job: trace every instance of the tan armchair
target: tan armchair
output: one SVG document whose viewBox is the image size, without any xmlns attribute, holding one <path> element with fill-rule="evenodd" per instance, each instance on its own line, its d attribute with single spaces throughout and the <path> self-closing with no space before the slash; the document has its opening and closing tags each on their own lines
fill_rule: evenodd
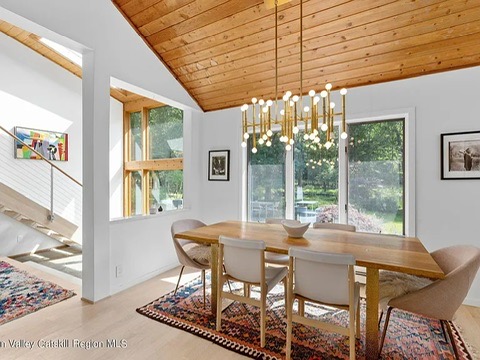
<svg viewBox="0 0 480 360">
<path fill-rule="evenodd" d="M 395 308 L 440 320 L 445 339 L 447 341 L 445 330 L 446 326 L 456 358 L 458 359 L 458 351 L 455 346 L 451 329 L 448 321 L 452 320 L 455 313 L 462 303 L 467 295 L 478 270 L 480 265 L 480 249 L 473 246 L 461 245 L 444 248 L 431 253 L 432 256 L 446 275 L 444 279 L 440 279 L 435 281 L 429 285 L 418 290 L 394 298 L 389 301 L 380 347 L 379 354 L 381 353 L 385 338 L 391 312 Z"/>
<path fill-rule="evenodd" d="M 192 219 L 182 219 L 174 222 L 171 226 L 171 234 L 178 260 L 182 266 L 174 293 L 176 295 L 185 266 L 186 266 L 201 270 L 202 274 L 203 294 L 203 301 L 205 307 L 205 270 L 210 269 L 210 261 L 211 253 L 210 246 L 205 245 L 201 245 L 190 240 L 176 239 L 175 234 L 201 227 L 206 226 L 206 224 L 198 220 Z"/>
</svg>

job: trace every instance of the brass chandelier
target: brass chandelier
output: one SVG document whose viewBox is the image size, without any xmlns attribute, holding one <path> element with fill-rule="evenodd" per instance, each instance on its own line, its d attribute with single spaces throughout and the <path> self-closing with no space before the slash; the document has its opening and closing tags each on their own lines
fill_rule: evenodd
<svg viewBox="0 0 480 360">
<path fill-rule="evenodd" d="M 273 126 L 280 126 L 280 141 L 285 143 L 285 150 L 290 151 L 295 142 L 295 138 L 302 124 L 304 128 L 304 140 L 313 142 L 319 148 L 324 147 L 328 149 L 334 144 L 334 121 L 336 116 L 341 116 L 342 131 L 340 136 L 343 140 L 347 138 L 345 114 L 346 88 L 340 89 L 341 99 L 341 111 L 335 113 L 335 104 L 331 99 L 332 84 L 327 83 L 318 97 L 314 89 L 309 91 L 310 105 L 304 105 L 303 90 L 303 0 L 300 0 L 300 95 L 293 95 L 291 91 L 287 91 L 279 102 L 278 95 L 278 9 L 279 1 L 285 4 L 285 0 L 275 0 L 275 100 L 267 100 L 252 98 L 252 105 L 245 104 L 241 106 L 242 116 L 242 148 L 247 146 L 246 142 L 252 135 L 252 153 L 257 153 L 257 143 L 268 147 L 272 146 Z M 321 132 L 325 133 L 325 142 L 322 143 L 320 136 Z M 265 0 L 266 3 L 272 1 Z"/>
</svg>

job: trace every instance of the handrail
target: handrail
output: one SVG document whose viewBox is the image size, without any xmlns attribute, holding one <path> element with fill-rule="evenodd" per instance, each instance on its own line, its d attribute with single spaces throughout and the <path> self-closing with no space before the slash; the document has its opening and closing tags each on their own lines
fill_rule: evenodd
<svg viewBox="0 0 480 360">
<path fill-rule="evenodd" d="M 5 133 L 20 143 L 28 148 L 39 156 L 40 156 L 42 160 L 46 161 L 49 165 L 57 170 L 74 182 L 80 186 L 83 187 L 83 185 L 78 181 L 63 170 L 47 159 L 40 153 L 24 142 L 15 135 L 10 132 L 4 128 L 5 127 L 0 126 L 0 130 L 4 131 Z"/>
</svg>

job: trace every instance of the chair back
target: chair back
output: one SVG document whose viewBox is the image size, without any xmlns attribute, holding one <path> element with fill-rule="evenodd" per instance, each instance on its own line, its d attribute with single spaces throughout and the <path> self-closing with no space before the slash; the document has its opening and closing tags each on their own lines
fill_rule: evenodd
<svg viewBox="0 0 480 360">
<path fill-rule="evenodd" d="M 174 246 L 179 262 L 183 265 L 195 267 L 199 265 L 191 259 L 187 254 L 183 248 L 186 244 L 194 242 L 190 240 L 178 239 L 174 236 L 178 233 L 202 227 L 207 225 L 199 220 L 191 219 L 182 219 L 174 222 L 171 226 L 171 233 Z"/>
<path fill-rule="evenodd" d="M 270 224 L 281 224 L 282 222 L 283 221 L 287 219 L 284 218 L 267 218 L 265 221 L 265 223 Z M 300 224 L 301 222 L 297 220 L 288 220 L 288 221 L 292 223 L 296 223 Z"/>
<path fill-rule="evenodd" d="M 309 299 L 328 304 L 345 305 L 349 305 L 349 281 L 351 275 L 353 278 L 353 265 L 355 265 L 355 259 L 353 255 L 347 254 L 322 253 L 295 247 L 289 248 L 289 255 L 293 258 L 294 264 L 294 293 Z M 351 281 L 355 281 L 352 277 Z"/>
<path fill-rule="evenodd" d="M 453 316 L 463 302 L 466 297 L 480 266 L 480 249 L 476 247 L 468 245 L 458 245 L 440 249 L 431 253 L 432 256 L 446 275 L 444 279 L 440 279 L 425 287 L 417 291 L 392 299 L 388 305 L 409 311 L 442 320 L 452 320 Z"/>
<path fill-rule="evenodd" d="M 356 232 L 356 227 L 353 225 L 342 224 L 334 223 L 330 223 L 316 222 L 312 225 L 314 229 L 325 229 L 340 230 L 352 232 Z"/>
<path fill-rule="evenodd" d="M 256 240 L 248 240 L 225 237 L 226 236 L 220 236 L 219 241 L 221 248 L 220 254 L 223 254 L 223 261 L 225 268 L 227 274 L 243 282 L 260 283 L 264 280 L 262 274 L 264 274 L 264 253 L 266 246 L 264 241 Z"/>
</svg>

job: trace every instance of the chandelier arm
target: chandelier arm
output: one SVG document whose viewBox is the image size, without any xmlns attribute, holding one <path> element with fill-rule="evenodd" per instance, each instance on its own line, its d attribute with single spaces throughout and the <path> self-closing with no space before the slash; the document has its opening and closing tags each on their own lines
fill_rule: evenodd
<svg viewBox="0 0 480 360">
<path fill-rule="evenodd" d="M 278 0 L 275 0 L 275 122 L 279 121 L 278 120 Z"/>
<path fill-rule="evenodd" d="M 301 106 L 300 107 L 300 119 L 302 122 L 303 118 L 303 66 L 303 0 L 300 0 L 300 102 Z"/>
</svg>

